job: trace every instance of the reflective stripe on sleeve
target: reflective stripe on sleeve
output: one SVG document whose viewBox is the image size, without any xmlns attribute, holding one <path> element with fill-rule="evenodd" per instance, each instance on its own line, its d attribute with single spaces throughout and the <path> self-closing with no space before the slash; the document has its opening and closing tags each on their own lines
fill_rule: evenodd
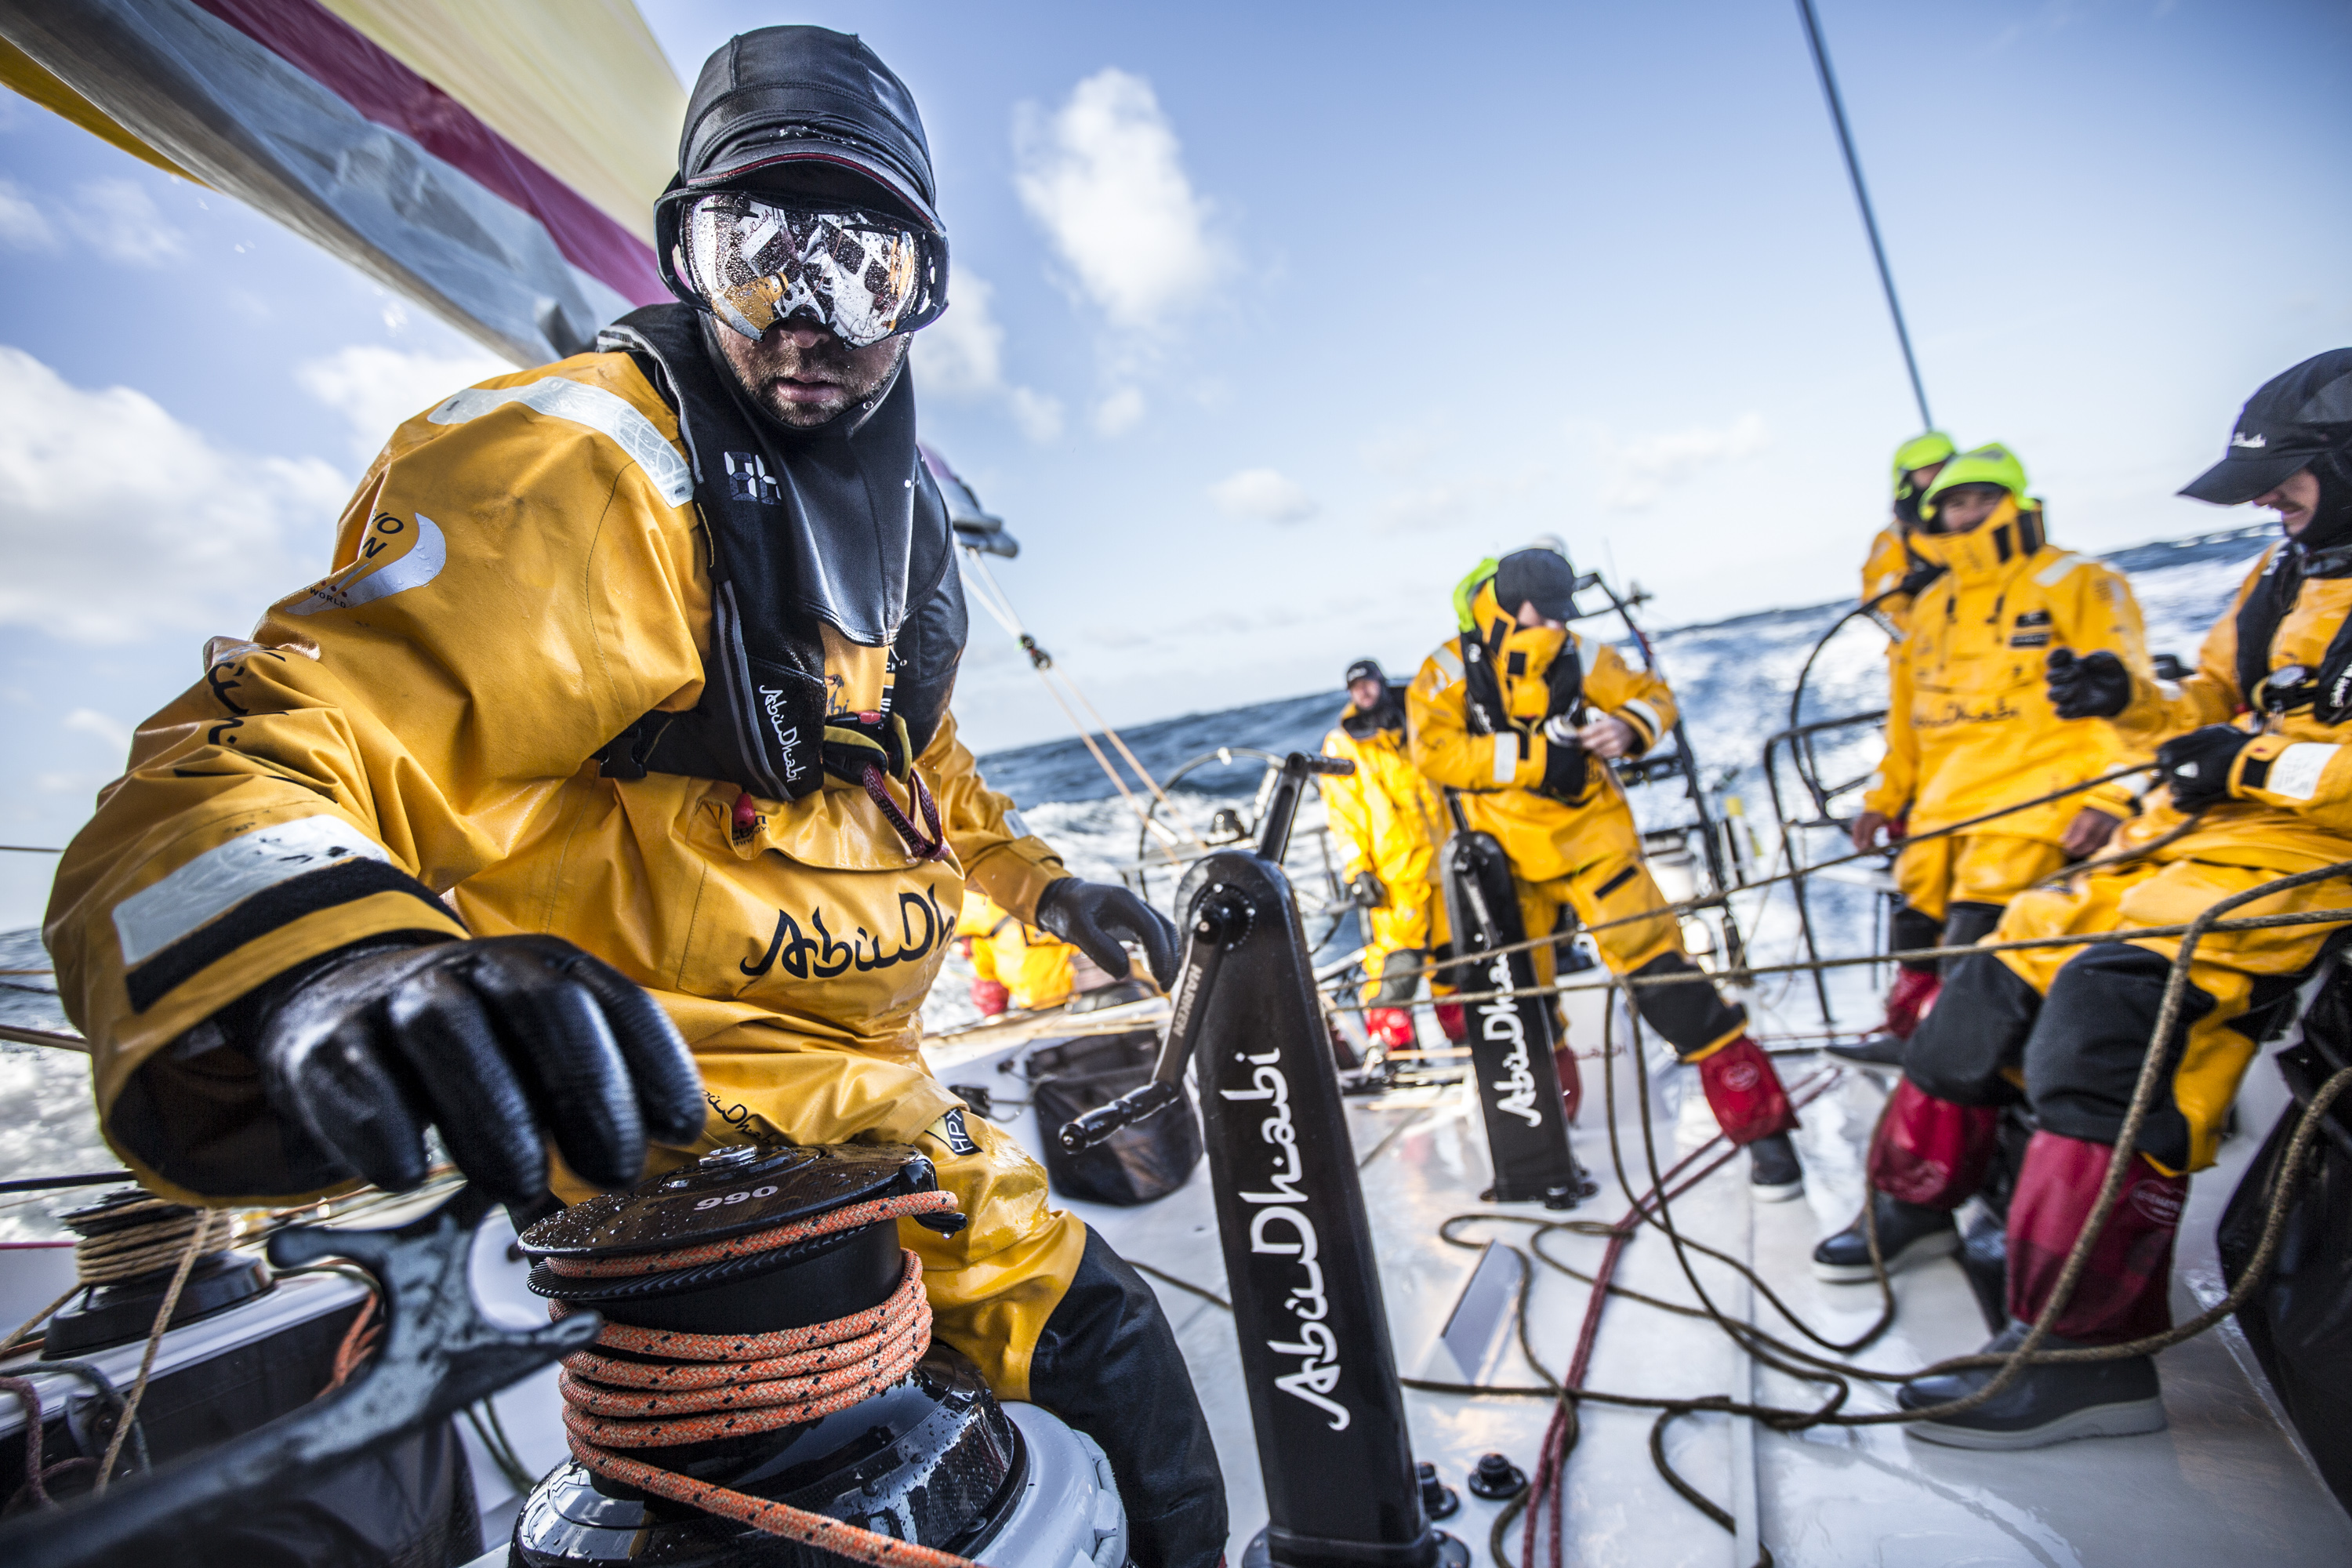
<svg viewBox="0 0 2352 1568">
<path fill-rule="evenodd" d="M 2044 586 L 2054 587 L 2076 568 L 2089 563 L 2086 558 L 2077 554 L 2069 553 L 2062 556 L 2035 574 L 2035 581 Z"/>
<path fill-rule="evenodd" d="M 1654 746 L 1663 736 L 1664 727 L 1654 707 L 1641 699 L 1630 699 L 1622 704 L 1623 709 L 1632 712 L 1648 731 L 1648 742 Z"/>
<path fill-rule="evenodd" d="M 1492 769 L 1493 781 L 1498 784 L 1507 784 L 1514 780 L 1520 759 L 1520 738 L 1515 731 L 1493 735 Z"/>
<path fill-rule="evenodd" d="M 2263 787 L 2266 792 L 2294 800 L 2309 800 L 2316 791 L 2324 771 L 2342 749 L 2339 745 L 2313 742 L 2300 742 L 2285 747 L 2273 763 Z"/>
<path fill-rule="evenodd" d="M 180 867 L 161 880 L 120 902 L 111 912 L 126 968 L 135 965 L 259 892 L 298 876 L 359 859 L 390 862 L 388 852 L 341 818 L 324 814 L 272 824 L 219 844 Z"/>
<path fill-rule="evenodd" d="M 451 396 L 429 412 L 426 419 L 440 426 L 468 422 L 509 403 L 520 402 L 540 413 L 586 426 L 609 437 L 640 466 L 670 506 L 683 505 L 693 496 L 693 478 L 686 461 L 646 416 L 625 399 L 605 389 L 559 377 L 549 377 L 519 387 L 467 389 Z"/>
<path fill-rule="evenodd" d="M 1465 671 L 1457 647 L 1451 642 L 1439 645 L 1430 657 L 1435 662 L 1450 681 L 1461 679 Z"/>
</svg>

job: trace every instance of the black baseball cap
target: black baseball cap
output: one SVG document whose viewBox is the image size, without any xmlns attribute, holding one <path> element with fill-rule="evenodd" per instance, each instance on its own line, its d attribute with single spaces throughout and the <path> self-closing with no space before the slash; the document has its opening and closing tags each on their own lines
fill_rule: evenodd
<svg viewBox="0 0 2352 1568">
<path fill-rule="evenodd" d="M 1531 602 L 1539 614 L 1549 619 L 1565 622 L 1579 614 L 1573 597 L 1578 574 L 1564 555 L 1555 550 L 1539 546 L 1517 551 L 1499 559 L 1495 580 L 1496 599 L 1506 615 L 1516 615 L 1519 604 Z"/>
<path fill-rule="evenodd" d="M 1348 667 L 1343 685 L 1350 687 L 1359 680 L 1369 679 L 1377 681 L 1385 687 L 1389 683 L 1381 668 L 1374 659 L 1363 658 L 1356 661 Z"/>
<path fill-rule="evenodd" d="M 2244 405 L 2222 459 L 2181 489 L 2179 494 L 2219 505 L 2238 505 L 2263 495 L 2326 453 L 2352 447 L 2352 349 L 2340 349 L 2315 355 L 2264 384 Z"/>
<path fill-rule="evenodd" d="M 856 36 L 806 25 L 759 28 L 732 38 L 706 60 L 691 94 L 681 134 L 678 177 L 671 188 L 688 191 L 814 184 L 828 195 L 835 182 L 867 187 L 935 234 L 942 234 L 927 140 L 911 91 Z"/>
</svg>

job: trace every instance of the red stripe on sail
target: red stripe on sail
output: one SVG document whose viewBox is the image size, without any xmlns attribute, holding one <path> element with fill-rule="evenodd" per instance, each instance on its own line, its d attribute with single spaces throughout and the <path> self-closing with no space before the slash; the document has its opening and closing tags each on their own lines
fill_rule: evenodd
<svg viewBox="0 0 2352 1568">
<path fill-rule="evenodd" d="M 201 8 L 257 42 L 339 96 L 368 121 L 408 136 L 424 149 L 537 219 L 567 259 L 638 305 L 671 299 L 658 277 L 651 247 L 498 134 L 461 104 L 312 0 L 193 0 Z"/>
</svg>

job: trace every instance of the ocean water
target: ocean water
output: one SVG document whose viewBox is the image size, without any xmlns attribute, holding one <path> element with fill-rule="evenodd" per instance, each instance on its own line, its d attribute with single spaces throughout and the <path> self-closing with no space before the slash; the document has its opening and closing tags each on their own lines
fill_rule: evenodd
<svg viewBox="0 0 2352 1568">
<path fill-rule="evenodd" d="M 1776 867 L 1784 852 L 1761 760 L 1767 740 L 1790 727 L 1880 709 L 1885 701 L 1885 637 L 1865 621 L 1851 621 L 1823 642 L 1853 606 L 1849 602 L 1774 610 L 1651 634 L 1652 650 L 1679 698 L 1695 759 L 1715 810 L 1737 810 L 1758 868 Z M 1219 805 L 1250 815 L 1268 756 L 1318 750 L 1346 700 L 1332 690 L 1171 718 L 1122 731 L 1127 745 L 1169 793 L 1163 805 L 1129 780 L 1141 805 L 1202 832 Z M 988 781 L 1020 805 L 1031 828 L 1058 847 L 1073 871 L 1094 879 L 1132 876 L 1165 908 L 1176 884 L 1156 840 L 1077 738 L 991 753 L 981 760 Z M 110 1169 L 117 1163 L 96 1131 L 86 1057 L 51 1048 L 0 1043 L 0 1177 Z M 2194 662 L 2197 647 L 2273 531 L 2261 526 L 2142 545 L 2106 557 L 2129 573 L 2147 620 L 2150 648 Z M 1862 884 L 1821 880 L 1809 885 L 1816 932 L 1825 953 L 1868 952 L 1877 915 L 1875 892 Z M 1751 963 L 1769 963 L 1800 957 L 1801 931 L 1785 888 L 1735 900 Z M 1821 1005 L 1810 979 L 1765 977 L 1748 1000 L 1763 1031 L 1798 1034 L 1822 1026 Z M 0 975 L 0 1022 L 50 1030 L 69 1028 L 47 974 Z M 1817 775 L 1832 786 L 1861 781 L 1874 763 L 1881 742 L 1866 723 L 1821 736 Z M 1322 900 L 1319 800 L 1308 799 L 1299 813 L 1290 866 L 1305 904 Z M 84 1200 L 82 1196 L 0 1200 L 0 1241 L 58 1234 L 53 1214 Z M 966 994 L 970 970 L 953 959 L 924 1011 L 927 1030 L 941 1034 L 978 1019 Z M 1666 829 L 1691 819 L 1692 805 L 1680 778 L 1634 789 L 1634 807 L 1645 828 Z M 1828 989 L 1834 1017 L 1850 1027 L 1876 1017 L 1871 972 L 1842 971 Z M 0 970 L 44 970 L 48 963 L 35 931 L 0 932 Z M 1584 635 L 1616 641 L 1631 659 L 1642 657 L 1612 614 L 1579 623 Z M 1834 829 L 1798 830 L 1811 859 L 1839 852 Z M 1793 772 L 1783 765 L 1780 784 L 1793 816 L 1811 815 Z M 1332 931 L 1326 952 L 1352 946 L 1352 921 Z M 1832 811 L 1851 812 L 1852 792 L 1834 800 Z"/>
</svg>

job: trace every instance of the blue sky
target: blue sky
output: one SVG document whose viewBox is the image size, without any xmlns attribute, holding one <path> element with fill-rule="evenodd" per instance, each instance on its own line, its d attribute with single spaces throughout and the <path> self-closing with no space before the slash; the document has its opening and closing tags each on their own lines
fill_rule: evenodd
<svg viewBox="0 0 2352 1568">
<path fill-rule="evenodd" d="M 1042 640 L 1114 721 L 1131 721 L 1327 687 L 1362 653 L 1407 670 L 1448 628 L 1444 590 L 1478 554 L 1556 531 L 1580 560 L 1650 587 L 1661 626 L 1850 594 L 1861 549 L 1884 512 L 1886 455 L 1917 423 L 1792 5 L 1781 0 L 1643 5 L 991 5 L 803 6 L 787 17 L 862 31 L 923 104 L 954 248 L 953 309 L 917 346 L 925 428 L 1025 544 L 998 576 Z M 2213 527 L 2222 517 L 2170 493 L 2219 450 L 2236 405 L 2267 374 L 2352 338 L 2351 9 L 2337 3 L 1824 4 L 1821 7 L 1939 421 L 1967 443 L 2002 438 L 2022 454 L 2062 543 L 2097 548 Z M 395 421 L 499 364 L 446 328 L 236 204 L 152 172 L 29 104 L 0 106 L 0 841 L 62 843 L 119 765 L 129 728 L 196 676 L 199 647 L 322 569 L 341 496 Z M 980 750 L 1058 734 L 1061 720 L 1018 656 L 980 621 L 958 705 Z M 730 32 L 781 19 L 774 8 L 708 2 L 643 6 L 684 80 Z M 0 855 L 0 927 L 37 919 L 47 864 Z"/>
</svg>

